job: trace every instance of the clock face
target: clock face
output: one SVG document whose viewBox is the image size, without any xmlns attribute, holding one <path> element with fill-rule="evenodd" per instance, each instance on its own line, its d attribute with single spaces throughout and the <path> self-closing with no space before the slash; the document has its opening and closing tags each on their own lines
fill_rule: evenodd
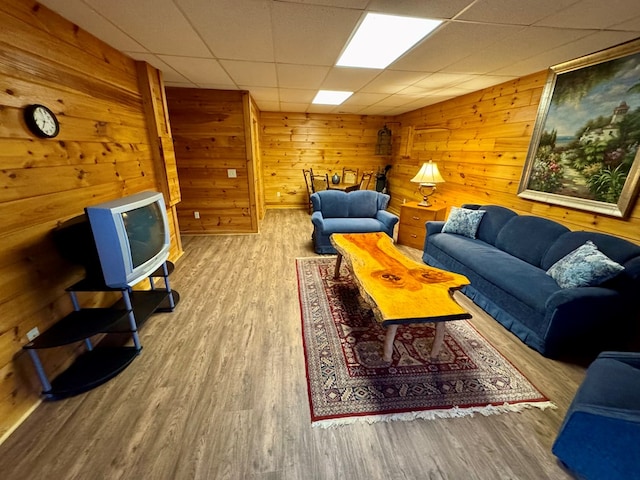
<svg viewBox="0 0 640 480">
<path fill-rule="evenodd" d="M 44 138 L 54 138 L 59 132 L 59 123 L 55 115 L 51 110 L 44 106 L 35 104 L 28 106 L 25 110 L 25 120 L 31 131 L 37 135 Z"/>
</svg>

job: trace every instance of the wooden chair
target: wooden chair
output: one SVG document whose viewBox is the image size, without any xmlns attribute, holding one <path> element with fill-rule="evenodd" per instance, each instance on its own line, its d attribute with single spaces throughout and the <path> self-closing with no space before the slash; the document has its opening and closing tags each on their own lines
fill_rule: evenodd
<svg viewBox="0 0 640 480">
<path fill-rule="evenodd" d="M 310 214 L 312 211 L 312 209 L 311 194 L 314 193 L 313 185 L 311 177 L 312 171 L 313 170 L 310 170 L 302 169 L 303 174 L 305 181 L 306 188 L 308 200 L 308 209 Z"/>
<path fill-rule="evenodd" d="M 359 171 L 358 169 L 353 169 L 343 168 L 342 175 L 342 183 L 347 184 L 357 184 L 358 175 Z"/>
<path fill-rule="evenodd" d="M 320 191 L 329 189 L 329 183 L 328 174 L 319 175 L 315 175 L 312 169 L 310 169 L 311 186 L 314 193 Z"/>
<path fill-rule="evenodd" d="M 367 190 L 369 186 L 370 181 L 373 175 L 373 171 L 368 171 L 370 172 L 363 172 L 359 185 L 359 189 L 362 190 Z"/>
</svg>

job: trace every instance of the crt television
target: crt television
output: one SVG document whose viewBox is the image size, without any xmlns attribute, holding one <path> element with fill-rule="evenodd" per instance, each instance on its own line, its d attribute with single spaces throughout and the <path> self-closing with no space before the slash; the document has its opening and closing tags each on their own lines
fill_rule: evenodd
<svg viewBox="0 0 640 480">
<path fill-rule="evenodd" d="M 134 285 L 147 277 L 167 260 L 170 246 L 170 238 L 165 205 L 162 194 L 157 192 L 143 192 L 133 195 L 91 206 L 85 208 L 85 215 L 72 219 L 64 224 L 54 232 L 54 238 L 63 255 L 70 260 L 84 265 L 88 278 L 102 278 L 107 286 L 113 288 L 126 288 Z"/>
</svg>

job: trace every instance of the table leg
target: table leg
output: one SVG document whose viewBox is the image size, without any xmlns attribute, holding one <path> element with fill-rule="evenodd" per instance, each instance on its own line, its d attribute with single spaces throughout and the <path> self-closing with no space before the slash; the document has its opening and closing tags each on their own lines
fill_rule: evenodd
<svg viewBox="0 0 640 480">
<path fill-rule="evenodd" d="M 398 324 L 393 324 L 386 327 L 386 333 L 384 342 L 383 359 L 386 362 L 391 362 L 392 360 L 393 346 L 396 333 L 398 328 Z"/>
<path fill-rule="evenodd" d="M 337 255 L 335 267 L 334 276 L 336 279 L 340 277 L 340 270 L 342 259 L 342 254 L 338 253 Z"/>
<path fill-rule="evenodd" d="M 431 352 L 431 358 L 436 358 L 440 352 L 443 343 L 444 337 L 446 331 L 445 322 L 436 322 L 436 330 Z"/>
</svg>

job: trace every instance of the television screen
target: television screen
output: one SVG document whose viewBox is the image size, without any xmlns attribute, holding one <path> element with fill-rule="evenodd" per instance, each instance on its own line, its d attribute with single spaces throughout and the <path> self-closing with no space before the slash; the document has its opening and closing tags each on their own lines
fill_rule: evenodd
<svg viewBox="0 0 640 480">
<path fill-rule="evenodd" d="M 152 258 L 162 249 L 165 237 L 164 224 L 158 202 L 153 204 L 135 209 L 121 214 L 128 239 L 130 245 L 133 268 L 138 267 Z"/>
</svg>

